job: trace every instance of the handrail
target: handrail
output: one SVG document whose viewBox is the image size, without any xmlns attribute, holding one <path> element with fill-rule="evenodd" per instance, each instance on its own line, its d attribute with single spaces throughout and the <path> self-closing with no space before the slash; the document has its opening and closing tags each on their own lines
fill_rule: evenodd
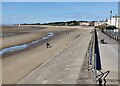
<svg viewBox="0 0 120 86">
<path fill-rule="evenodd" d="M 96 84 L 98 84 L 102 86 L 102 81 L 104 81 L 104 86 L 105 86 L 106 82 L 106 79 L 105 79 L 108 75 L 110 72 L 111 71 L 102 72 L 102 69 L 100 56 L 99 47 L 97 33 L 96 29 L 95 28 L 92 32 L 92 36 L 90 41 L 87 53 L 88 53 L 87 56 L 88 54 L 87 58 L 88 56 L 88 71 L 91 70 L 94 75 L 94 76 L 96 80 Z"/>
</svg>

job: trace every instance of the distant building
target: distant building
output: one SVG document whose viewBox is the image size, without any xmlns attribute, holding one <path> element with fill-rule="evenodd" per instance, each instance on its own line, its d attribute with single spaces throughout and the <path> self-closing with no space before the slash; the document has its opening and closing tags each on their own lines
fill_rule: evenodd
<svg viewBox="0 0 120 86">
<path fill-rule="evenodd" d="M 19 25 L 20 27 L 20 24 Z"/>
<path fill-rule="evenodd" d="M 110 21 L 110 19 L 109 18 L 107 24 L 109 25 L 113 25 L 117 27 L 118 28 L 120 28 L 120 16 L 113 16 Z"/>
<path fill-rule="evenodd" d="M 79 21 L 79 25 L 82 26 L 94 26 L 94 22 L 92 21 Z"/>
<path fill-rule="evenodd" d="M 94 22 L 94 26 L 97 26 L 102 25 L 108 22 L 104 21 L 96 21 L 98 22 Z"/>
<path fill-rule="evenodd" d="M 92 21 L 88 23 L 91 25 L 89 26 L 94 26 L 95 24 L 94 23 L 96 22 Z"/>
<path fill-rule="evenodd" d="M 83 26 L 88 26 L 89 24 L 89 22 L 85 22 L 83 21 L 78 23 L 80 24 L 78 25 Z"/>
</svg>

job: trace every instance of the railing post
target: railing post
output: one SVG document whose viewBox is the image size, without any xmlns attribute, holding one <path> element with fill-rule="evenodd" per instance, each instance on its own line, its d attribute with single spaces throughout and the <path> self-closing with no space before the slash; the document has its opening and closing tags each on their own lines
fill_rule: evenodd
<svg viewBox="0 0 120 86">
<path fill-rule="evenodd" d="M 94 54 L 94 67 L 95 75 L 95 79 L 97 79 L 97 74 L 96 63 L 96 54 Z M 96 83 L 97 85 L 97 82 Z"/>
</svg>

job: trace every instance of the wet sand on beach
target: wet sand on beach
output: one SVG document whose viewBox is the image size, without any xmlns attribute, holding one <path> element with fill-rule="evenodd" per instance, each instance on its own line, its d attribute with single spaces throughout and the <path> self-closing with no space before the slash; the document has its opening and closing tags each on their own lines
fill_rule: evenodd
<svg viewBox="0 0 120 86">
<path fill-rule="evenodd" d="M 59 27 L 48 27 L 50 28 L 46 27 L 34 26 L 23 26 L 19 27 L 12 27 L 14 28 L 10 27 L 9 28 L 7 27 L 2 28 L 3 35 L 4 34 L 10 34 L 15 33 L 15 34 L 8 36 L 4 37 L 0 37 L 0 41 L 2 41 L 2 46 L 0 46 L 0 48 L 7 48 L 8 47 L 22 44 L 34 41 L 35 40 L 37 40 L 41 38 L 46 35 L 47 35 L 48 32 L 57 32 L 70 30 L 67 28 L 62 28 L 62 29 Z"/>
<path fill-rule="evenodd" d="M 59 36 L 57 36 L 51 40 L 47 41 L 53 46 L 50 48 L 46 48 L 45 43 L 41 44 L 36 47 L 34 47 L 30 49 L 28 49 L 23 52 L 22 52 L 8 56 L 8 57 L 2 60 L 3 69 L 2 73 L 3 77 L 2 82 L 3 80 L 3 84 L 12 84 L 16 83 L 21 79 L 27 75 L 29 73 L 42 64 L 48 60 L 53 57 L 58 53 L 59 53 L 61 49 L 63 49 L 69 44 L 77 38 L 82 34 L 86 32 L 87 31 L 86 29 L 84 30 L 79 27 L 79 28 L 57 27 L 46 27 L 46 29 L 38 30 L 34 30 L 33 28 L 33 33 L 31 29 L 29 33 L 21 35 L 16 35 L 8 37 L 4 37 L 3 40 L 4 40 L 3 43 L 6 41 L 7 42 L 11 40 L 13 40 L 9 43 L 5 43 L 3 47 L 5 48 L 5 47 L 17 45 L 29 42 L 40 38 L 46 34 L 48 32 L 60 32 L 64 33 Z M 68 34 L 66 34 L 66 31 L 69 31 L 67 30 L 72 31 Z M 28 26 L 23 26 L 26 27 Z M 27 30 L 29 31 L 28 28 Z M 19 39 L 19 43 L 18 41 Z"/>
</svg>

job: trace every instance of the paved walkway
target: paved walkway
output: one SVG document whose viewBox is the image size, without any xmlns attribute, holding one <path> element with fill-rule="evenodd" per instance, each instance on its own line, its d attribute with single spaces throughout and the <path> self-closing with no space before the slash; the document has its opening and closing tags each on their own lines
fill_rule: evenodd
<svg viewBox="0 0 120 86">
<path fill-rule="evenodd" d="M 76 84 L 76 82 L 79 76 L 80 70 L 84 61 L 85 56 L 87 48 L 88 48 L 89 40 L 90 42 L 91 36 L 92 35 L 89 30 L 87 33 L 86 31 L 86 33 L 82 35 L 69 45 L 64 49 L 60 51 L 57 55 L 48 61 L 37 68 L 32 72 L 25 77 L 16 84 Z"/>
<path fill-rule="evenodd" d="M 117 84 L 118 82 L 117 83 L 118 79 L 118 42 L 115 40 L 111 38 L 111 39 L 107 36 L 99 31 L 98 32 L 98 36 L 99 46 L 101 59 L 102 65 L 102 71 L 106 71 L 109 70 L 110 72 L 111 73 L 107 76 L 106 80 L 107 78 L 107 83 L 112 84 Z M 100 43 L 100 39 L 102 39 L 102 38 L 106 40 L 104 41 L 108 43 L 106 44 L 104 44 Z"/>
</svg>

